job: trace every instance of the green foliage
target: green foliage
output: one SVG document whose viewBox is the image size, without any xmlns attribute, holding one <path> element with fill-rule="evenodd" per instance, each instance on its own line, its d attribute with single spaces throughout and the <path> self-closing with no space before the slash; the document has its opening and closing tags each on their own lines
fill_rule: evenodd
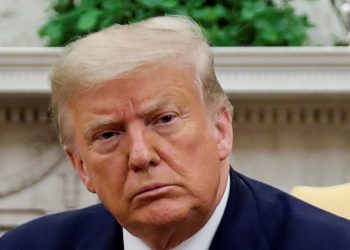
<svg viewBox="0 0 350 250">
<path fill-rule="evenodd" d="M 203 27 L 212 45 L 217 46 L 302 46 L 308 39 L 306 31 L 311 25 L 306 16 L 300 16 L 296 15 L 293 8 L 284 0 L 280 6 L 269 0 L 220 0 L 216 1 L 204 0 L 132 0 L 128 1 L 122 0 L 55 0 L 50 7 L 53 13 L 46 24 L 39 29 L 39 36 L 48 38 L 48 46 L 63 46 L 80 37 L 107 27 L 116 23 L 122 24 L 136 22 L 153 16 L 168 15 L 186 15 L 191 17 Z"/>
</svg>

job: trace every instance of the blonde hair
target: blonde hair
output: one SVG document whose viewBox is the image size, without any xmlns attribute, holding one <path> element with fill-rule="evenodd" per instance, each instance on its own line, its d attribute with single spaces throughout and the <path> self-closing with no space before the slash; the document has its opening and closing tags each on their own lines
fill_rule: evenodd
<svg viewBox="0 0 350 250">
<path fill-rule="evenodd" d="M 176 16 L 165 16 L 151 18 L 137 23 L 124 25 L 117 25 L 89 35 L 74 42 L 67 46 L 65 51 L 52 69 L 51 74 L 52 95 L 51 102 L 52 119 L 58 130 L 62 144 L 67 144 L 73 139 L 65 123 L 70 122 L 67 116 L 69 112 L 67 103 L 75 92 L 104 82 L 108 80 L 117 79 L 128 75 L 137 74 L 142 65 L 155 65 L 169 61 L 178 62 L 182 64 L 187 64 L 193 68 L 195 73 L 195 80 L 203 94 L 204 101 L 208 104 L 216 106 L 224 104 L 228 109 L 232 109 L 227 97 L 216 79 L 213 63 L 213 54 L 199 26 L 189 18 Z"/>
</svg>

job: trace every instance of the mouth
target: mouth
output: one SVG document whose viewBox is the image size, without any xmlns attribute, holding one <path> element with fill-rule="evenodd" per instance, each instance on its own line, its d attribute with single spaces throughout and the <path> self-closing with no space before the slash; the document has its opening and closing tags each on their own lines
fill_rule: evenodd
<svg viewBox="0 0 350 250">
<path fill-rule="evenodd" d="M 144 186 L 136 195 L 136 197 L 141 198 L 147 198 L 162 195 L 170 189 L 172 185 L 167 184 L 155 183 L 153 184 Z"/>
</svg>

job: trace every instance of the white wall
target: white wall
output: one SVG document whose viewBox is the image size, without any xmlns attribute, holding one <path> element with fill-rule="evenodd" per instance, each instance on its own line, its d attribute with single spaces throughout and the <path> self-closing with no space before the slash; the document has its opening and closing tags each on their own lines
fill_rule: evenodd
<svg viewBox="0 0 350 250">
<path fill-rule="evenodd" d="M 333 8 L 330 0 L 294 0 L 290 1 L 296 9 L 297 13 L 301 14 L 305 14 L 309 17 L 311 22 L 315 24 L 315 26 L 309 30 L 310 44 L 315 45 L 333 45 L 335 38 L 342 38 L 346 36 L 346 32 L 343 26 L 333 10 Z"/>
<path fill-rule="evenodd" d="M 52 1 L 50 0 L 0 0 L 0 46 L 42 46 L 45 42 L 37 35 L 37 31 L 42 24 L 46 21 L 48 14 L 46 10 L 49 5 Z"/>
<path fill-rule="evenodd" d="M 0 46 L 42 46 L 45 42 L 37 36 L 37 31 L 42 24 L 47 20 L 48 14 L 47 8 L 52 1 L 53 0 L 0 0 Z M 328 0 L 293 0 L 292 3 L 297 9 L 298 13 L 305 13 L 309 15 L 312 22 L 316 24 L 316 26 L 310 30 L 311 45 L 332 45 L 334 40 L 334 36 L 343 37 L 345 32 L 336 16 L 335 15 Z"/>
</svg>

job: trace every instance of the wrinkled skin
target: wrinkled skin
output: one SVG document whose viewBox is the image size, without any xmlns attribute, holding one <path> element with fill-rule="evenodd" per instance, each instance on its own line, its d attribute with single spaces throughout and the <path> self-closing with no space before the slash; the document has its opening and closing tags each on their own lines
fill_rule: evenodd
<svg viewBox="0 0 350 250">
<path fill-rule="evenodd" d="M 164 249 L 175 246 L 196 232 L 207 222 L 223 194 L 226 184 L 229 166 L 228 158 L 231 151 L 232 138 L 231 115 L 224 107 L 212 110 L 205 105 L 202 95 L 194 83 L 192 71 L 174 64 L 167 64 L 124 79 L 111 80 L 97 86 L 75 93 L 69 104 L 69 109 L 73 117 L 72 130 L 74 145 L 66 148 L 66 152 L 89 192 L 96 192 L 102 202 L 124 228 L 142 239 L 154 249 Z"/>
</svg>

